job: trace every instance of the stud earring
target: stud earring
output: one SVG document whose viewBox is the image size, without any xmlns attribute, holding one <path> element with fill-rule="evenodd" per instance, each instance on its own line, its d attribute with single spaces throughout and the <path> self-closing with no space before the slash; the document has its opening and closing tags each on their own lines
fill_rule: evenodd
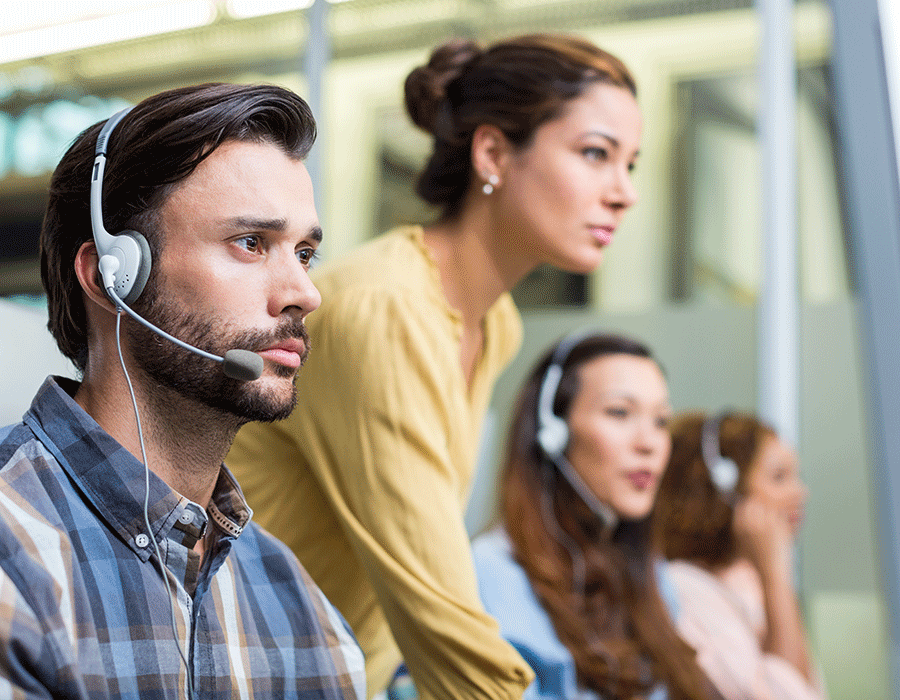
<svg viewBox="0 0 900 700">
<path fill-rule="evenodd" d="M 486 178 L 487 182 L 483 185 L 482 190 L 485 195 L 489 195 L 492 194 L 496 186 L 499 185 L 499 178 L 496 174 L 492 174 Z"/>
</svg>

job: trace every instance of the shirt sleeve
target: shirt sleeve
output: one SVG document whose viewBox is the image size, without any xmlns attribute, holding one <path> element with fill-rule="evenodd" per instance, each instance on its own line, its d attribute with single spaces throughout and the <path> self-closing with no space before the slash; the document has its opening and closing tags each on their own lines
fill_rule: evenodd
<svg viewBox="0 0 900 700">
<path fill-rule="evenodd" d="M 0 530 L 0 613 L 0 697 L 21 698 L 49 698 L 53 697 L 88 698 L 83 676 L 98 669 L 81 669 L 77 660 L 55 596 L 47 578 L 23 550 L 11 545 L 5 525 Z"/>
<path fill-rule="evenodd" d="M 679 608 L 677 623 L 679 631 L 686 642 L 696 649 L 698 662 L 711 681 L 727 700 L 822 700 L 826 695 L 808 684 L 797 669 L 778 656 L 765 653 L 756 634 L 740 608 L 737 599 L 731 596 L 725 585 L 700 568 L 684 562 L 671 562 L 666 571 L 677 593 Z"/>
<path fill-rule="evenodd" d="M 316 328 L 314 351 L 327 370 L 300 374 L 297 391 L 301 401 L 309 395 L 295 433 L 352 546 L 366 572 L 421 698 L 519 698 L 534 674 L 500 634 L 496 622 L 485 613 L 479 601 L 468 538 L 463 519 L 463 503 L 473 468 L 478 436 L 472 433 L 457 345 L 426 300 L 396 293 L 353 296 L 334 303 Z M 472 443 L 465 453 L 472 463 L 460 464 L 459 443 Z"/>
</svg>

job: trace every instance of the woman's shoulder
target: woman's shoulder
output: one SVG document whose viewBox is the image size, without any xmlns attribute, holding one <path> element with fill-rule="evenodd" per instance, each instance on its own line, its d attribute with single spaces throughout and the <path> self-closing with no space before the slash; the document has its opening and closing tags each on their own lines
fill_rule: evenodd
<svg viewBox="0 0 900 700">
<path fill-rule="evenodd" d="M 689 615 L 705 619 L 716 619 L 720 622 L 738 618 L 757 632 L 761 621 L 760 614 L 764 615 L 758 576 L 741 564 L 733 564 L 714 572 L 692 563 L 683 561 L 670 561 L 666 567 L 668 577 L 676 591 L 680 608 Z"/>
<path fill-rule="evenodd" d="M 727 586 L 715 574 L 704 567 L 684 560 L 670 560 L 665 563 L 665 578 L 671 586 L 678 605 L 678 613 L 673 617 L 678 618 L 683 613 L 704 615 L 714 610 L 719 610 L 724 607 L 732 607 L 736 601 Z"/>
<path fill-rule="evenodd" d="M 446 314 L 438 274 L 426 250 L 416 242 L 421 239 L 420 227 L 405 227 L 388 232 L 339 257 L 316 268 L 311 277 L 322 297 L 322 305 L 309 318 L 310 328 L 335 327 L 345 331 L 362 325 L 363 329 L 380 328 L 384 324 L 408 323 L 419 327 L 423 320 L 443 318 Z"/>
<path fill-rule="evenodd" d="M 528 582 L 526 573 L 515 560 L 512 551 L 512 545 L 506 532 L 503 528 L 497 527 L 473 539 L 472 544 L 472 554 L 479 580 L 479 587 L 490 592 L 495 587 L 502 590 L 509 585 L 508 577 L 512 577 L 519 583 Z"/>
<path fill-rule="evenodd" d="M 558 638 L 549 615 L 540 603 L 523 568 L 516 562 L 511 542 L 505 530 L 501 527 L 475 538 L 472 548 L 483 606 L 498 622 L 502 636 L 510 642 L 535 671 L 537 678 L 525 693 L 527 698 L 577 698 L 594 699 L 596 695 L 578 687 L 574 661 L 570 652 Z"/>
<path fill-rule="evenodd" d="M 718 587 L 723 585 L 711 571 L 695 563 L 684 560 L 666 560 L 663 564 L 665 574 L 669 581 L 680 588 L 685 587 L 694 588 L 712 586 Z"/>
<path fill-rule="evenodd" d="M 526 572 L 515 559 L 512 545 L 504 528 L 497 528 L 473 540 L 472 550 L 481 598 L 487 612 L 497 619 L 504 637 L 515 643 L 539 648 L 540 654 L 552 657 L 568 657 L 568 652 L 558 640 L 550 619 L 537 597 Z"/>
<path fill-rule="evenodd" d="M 747 560 L 740 558 L 725 566 L 713 571 L 686 561 L 672 561 L 667 564 L 667 568 L 671 573 L 671 579 L 682 591 L 701 592 L 711 595 L 723 596 L 739 606 L 745 614 L 761 609 L 764 604 L 762 597 L 763 593 L 760 577 L 754 566 Z"/>
</svg>

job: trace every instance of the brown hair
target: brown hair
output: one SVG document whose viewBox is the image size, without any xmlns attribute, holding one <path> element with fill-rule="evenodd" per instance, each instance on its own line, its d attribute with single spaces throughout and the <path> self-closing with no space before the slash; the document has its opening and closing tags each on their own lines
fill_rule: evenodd
<svg viewBox="0 0 900 700">
<path fill-rule="evenodd" d="M 127 114 L 110 137 L 103 189 L 103 207 L 105 227 L 112 233 L 135 229 L 147 238 L 152 258 L 158 257 L 162 239 L 157 223 L 158 212 L 175 186 L 190 175 L 201 161 L 225 141 L 270 142 L 292 158 L 301 159 L 307 155 L 316 137 L 315 122 L 307 103 L 294 93 L 276 86 L 258 85 L 207 84 L 170 90 L 145 99 Z M 48 298 L 49 328 L 63 354 L 82 372 L 86 366 L 88 330 L 82 292 L 74 271 L 74 259 L 82 244 L 92 238 L 89 197 L 92 166 L 97 137 L 104 121 L 81 132 L 54 171 L 40 239 L 42 281 Z M 153 297 L 155 276 L 153 268 L 140 301 Z"/>
<path fill-rule="evenodd" d="M 471 40 L 454 39 L 435 49 L 426 65 L 415 68 L 405 81 L 405 98 L 408 113 L 415 124 L 435 138 L 433 152 L 418 181 L 417 192 L 428 203 L 442 206 L 444 218 L 450 218 L 459 212 L 471 182 L 471 148 L 474 130 L 483 123 L 497 126 L 515 147 L 525 148 L 538 127 L 560 115 L 566 103 L 580 95 L 592 84 L 605 83 L 626 89 L 636 96 L 636 84 L 627 67 L 617 58 L 584 39 L 570 36 L 537 34 L 501 41 L 483 50 Z"/>
<path fill-rule="evenodd" d="M 699 411 L 679 415 L 671 424 L 672 450 L 668 466 L 661 483 L 654 514 L 654 536 L 666 559 L 684 559 L 708 568 L 715 568 L 729 564 L 736 557 L 736 541 L 732 532 L 733 504 L 714 486 L 702 452 L 702 435 L 707 416 Z M 719 454 L 736 462 L 739 475 L 736 492 L 743 493 L 746 486 L 746 478 L 762 443 L 767 437 L 775 435 L 774 430 L 750 414 L 731 412 L 722 415 L 718 425 Z"/>
<path fill-rule="evenodd" d="M 501 489 L 503 519 L 518 563 L 524 568 L 537 595 L 551 619 L 559 639 L 573 655 L 580 683 L 611 699 L 624 699 L 647 693 L 660 681 L 666 684 L 671 700 L 707 698 L 714 693 L 696 664 L 693 652 L 678 636 L 656 583 L 657 558 L 652 546 L 649 518 L 638 521 L 623 521 L 610 534 L 546 457 L 537 441 L 538 420 L 537 414 L 540 389 L 555 347 L 534 368 L 520 394 L 511 425 Z M 649 349 L 635 341 L 611 335 L 595 335 L 578 342 L 567 356 L 553 408 L 554 413 L 565 418 L 579 390 L 579 367 L 602 355 L 624 354 L 653 359 Z M 584 590 L 576 590 L 573 548 L 584 563 Z"/>
</svg>

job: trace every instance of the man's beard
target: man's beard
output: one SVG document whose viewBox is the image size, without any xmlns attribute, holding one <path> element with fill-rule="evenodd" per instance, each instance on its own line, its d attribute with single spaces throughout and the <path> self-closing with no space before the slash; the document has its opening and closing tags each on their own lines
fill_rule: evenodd
<svg viewBox="0 0 900 700">
<path fill-rule="evenodd" d="M 183 397 L 237 417 L 241 423 L 252 421 L 271 422 L 287 418 L 297 403 L 292 384 L 289 396 L 281 397 L 271 391 L 265 392 L 255 384 L 227 377 L 219 363 L 184 349 L 135 321 L 126 325 L 126 334 L 134 359 L 138 366 L 151 380 Z M 270 332 L 248 331 L 237 333 L 215 332 L 213 323 L 187 311 L 178 311 L 149 285 L 138 304 L 142 307 L 138 312 L 147 320 L 178 339 L 208 352 L 221 356 L 229 349 L 259 351 L 288 338 L 302 338 L 305 350 L 301 360 L 305 362 L 310 342 L 302 320 L 293 318 Z M 297 370 L 275 363 L 272 370 L 278 377 L 296 379 Z"/>
</svg>

